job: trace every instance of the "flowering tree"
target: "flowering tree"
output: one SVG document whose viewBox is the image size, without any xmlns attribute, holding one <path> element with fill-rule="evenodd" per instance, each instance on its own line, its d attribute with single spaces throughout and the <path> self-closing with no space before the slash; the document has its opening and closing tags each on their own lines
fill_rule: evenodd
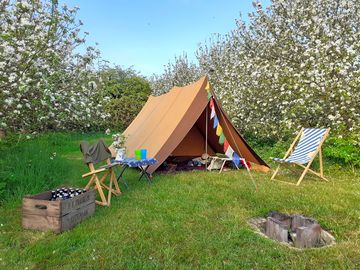
<svg viewBox="0 0 360 270">
<path fill-rule="evenodd" d="M 80 37 L 80 27 L 82 23 L 75 20 L 77 8 L 70 9 L 64 4 L 60 9 L 56 0 L 49 1 L 33 0 L 19 0 L 15 1 L 5 0 L 0 2 L 0 128 L 15 131 L 26 131 L 56 129 L 77 129 L 88 128 L 92 125 L 98 126 L 107 115 L 103 113 L 102 103 L 108 99 L 100 96 L 97 74 L 94 69 L 94 61 L 99 59 L 99 52 L 93 47 L 88 47 L 83 55 L 75 52 L 75 48 L 85 42 L 84 37 Z"/>
<path fill-rule="evenodd" d="M 154 75 L 150 78 L 150 82 L 152 90 L 154 95 L 159 95 L 169 91 L 172 87 L 177 86 L 183 86 L 195 81 L 199 78 L 200 74 L 200 70 L 197 65 L 189 62 L 186 54 L 184 53 L 182 56 L 176 57 L 174 63 L 170 62 L 166 65 L 164 71 L 162 75 Z"/>
<path fill-rule="evenodd" d="M 330 127 L 339 133 L 360 134 L 360 34 L 359 30 L 360 6 L 358 0 L 274 0 L 269 8 L 265 11 L 259 2 L 254 3 L 255 11 L 249 15 L 250 21 L 247 26 L 240 17 L 235 29 L 225 36 L 220 36 L 200 46 L 196 53 L 200 68 L 205 73 L 211 69 L 210 77 L 213 87 L 233 121 L 242 132 L 267 137 L 277 138 L 286 135 L 302 126 L 309 127 Z"/>
</svg>

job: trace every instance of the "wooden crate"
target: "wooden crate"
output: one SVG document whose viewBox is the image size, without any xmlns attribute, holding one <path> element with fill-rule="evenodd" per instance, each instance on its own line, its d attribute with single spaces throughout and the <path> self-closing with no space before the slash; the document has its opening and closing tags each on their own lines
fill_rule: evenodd
<svg viewBox="0 0 360 270">
<path fill-rule="evenodd" d="M 26 196 L 23 198 L 22 213 L 22 222 L 23 228 L 45 231 L 50 230 L 59 233 L 71 229 L 83 220 L 92 215 L 95 211 L 95 199 L 96 193 L 94 189 L 91 189 L 86 192 L 74 197 L 70 199 L 55 201 L 48 201 L 51 197 L 51 191 L 46 192 L 30 196 Z"/>
</svg>

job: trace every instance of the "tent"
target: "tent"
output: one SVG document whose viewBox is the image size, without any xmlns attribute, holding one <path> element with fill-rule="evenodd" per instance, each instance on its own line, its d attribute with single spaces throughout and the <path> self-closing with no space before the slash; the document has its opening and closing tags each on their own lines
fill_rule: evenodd
<svg viewBox="0 0 360 270">
<path fill-rule="evenodd" d="M 170 156 L 193 157 L 198 157 L 206 152 L 210 155 L 217 153 L 224 153 L 224 146 L 219 141 L 219 135 L 213 127 L 213 123 L 214 119 L 210 119 L 210 109 L 209 104 L 212 103 L 216 113 L 218 122 L 221 126 L 223 135 L 226 139 L 228 145 L 241 157 L 252 163 L 252 168 L 264 171 L 269 170 L 269 166 L 255 153 L 238 132 L 231 122 L 213 93 L 209 88 L 208 76 L 204 76 L 194 83 L 183 87 L 173 87 L 169 92 L 159 96 L 150 96 L 142 109 L 137 116 L 124 132 L 126 139 L 126 145 L 128 156 L 132 156 L 136 149 L 147 149 L 148 156 L 157 158 L 158 163 L 149 167 L 147 172 L 152 173 Z"/>
</svg>

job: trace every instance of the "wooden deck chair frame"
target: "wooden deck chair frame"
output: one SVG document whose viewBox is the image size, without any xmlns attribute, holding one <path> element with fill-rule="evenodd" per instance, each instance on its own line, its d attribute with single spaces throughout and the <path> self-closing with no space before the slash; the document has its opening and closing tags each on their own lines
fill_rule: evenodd
<svg viewBox="0 0 360 270">
<path fill-rule="evenodd" d="M 89 163 L 87 164 L 90 170 L 90 172 L 83 174 L 81 178 L 85 178 L 91 176 L 89 181 L 85 188 L 88 189 L 94 185 L 94 188 L 98 190 L 101 201 L 96 200 L 96 204 L 104 206 L 110 206 L 112 193 L 116 196 L 122 193 L 118 184 L 116 176 L 112 168 L 117 165 L 112 164 L 109 158 L 106 161 L 107 165 L 103 166 L 96 170 L 93 163 Z M 105 185 L 105 181 L 108 177 L 110 175 L 110 180 L 109 185 Z M 107 200 L 105 194 L 103 188 L 108 189 Z M 99 179 L 98 174 L 101 173 L 105 173 Z"/>
<path fill-rule="evenodd" d="M 299 186 L 305 176 L 307 172 L 309 172 L 317 176 L 325 181 L 330 181 L 324 177 L 323 172 L 322 148 L 322 145 L 328 136 L 331 128 L 327 128 L 325 133 L 319 144 L 312 157 L 305 166 L 303 164 L 295 163 L 289 163 L 291 164 L 295 164 L 303 168 L 304 168 L 304 170 L 301 175 L 296 184 L 295 184 L 288 182 L 277 180 L 275 181 L 279 181 L 284 183 L 291 184 L 298 186 Z M 304 132 L 304 128 L 301 128 L 300 132 L 298 134 L 293 142 L 290 146 L 283 159 L 285 159 L 291 155 L 293 151 L 297 141 L 301 138 L 301 136 Z M 320 168 L 320 172 L 315 172 L 314 170 L 310 169 L 310 167 L 313 161 L 318 154 L 319 156 Z M 270 180 L 275 180 L 275 177 L 279 170 L 282 163 L 280 163 L 274 172 Z"/>
</svg>

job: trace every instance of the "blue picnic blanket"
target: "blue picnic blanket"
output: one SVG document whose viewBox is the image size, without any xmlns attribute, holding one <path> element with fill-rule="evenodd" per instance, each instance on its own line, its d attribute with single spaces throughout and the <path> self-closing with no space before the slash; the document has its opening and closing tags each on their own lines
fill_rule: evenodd
<svg viewBox="0 0 360 270">
<path fill-rule="evenodd" d="M 157 161 L 155 158 L 151 158 L 139 160 L 137 160 L 134 158 L 127 158 L 121 161 L 114 161 L 120 164 L 126 165 L 129 167 L 140 167 L 144 166 L 153 165 L 157 163 Z"/>
</svg>

